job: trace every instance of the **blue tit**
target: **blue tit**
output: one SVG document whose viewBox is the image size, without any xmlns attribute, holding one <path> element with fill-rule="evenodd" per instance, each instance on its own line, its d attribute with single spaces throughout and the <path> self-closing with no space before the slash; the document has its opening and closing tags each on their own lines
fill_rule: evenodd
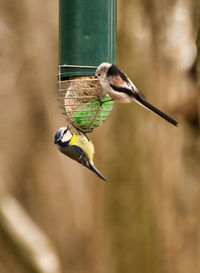
<svg viewBox="0 0 200 273">
<path fill-rule="evenodd" d="M 69 157 L 74 160 L 80 163 L 92 171 L 99 177 L 105 181 L 107 180 L 103 177 L 103 176 L 95 167 L 93 162 L 94 148 L 93 144 L 92 143 L 85 135 L 81 135 L 70 132 L 69 128 L 65 127 L 62 127 L 57 131 L 55 135 L 54 142 L 59 150 L 61 152 Z"/>
</svg>

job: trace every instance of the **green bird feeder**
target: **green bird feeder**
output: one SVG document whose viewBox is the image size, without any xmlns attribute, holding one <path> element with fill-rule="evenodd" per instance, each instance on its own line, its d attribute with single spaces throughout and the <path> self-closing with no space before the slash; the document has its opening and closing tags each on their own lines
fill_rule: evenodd
<svg viewBox="0 0 200 273">
<path fill-rule="evenodd" d="M 97 66 L 103 62 L 116 63 L 116 0 L 103 0 L 99 1 L 87 0 L 60 0 L 59 45 L 59 60 L 58 83 L 58 89 L 59 99 L 61 103 L 61 107 L 64 111 L 67 121 L 78 130 L 84 133 L 88 133 L 102 124 L 108 116 L 113 107 L 113 101 L 102 88 L 98 80 L 94 77 Z"/>
</svg>

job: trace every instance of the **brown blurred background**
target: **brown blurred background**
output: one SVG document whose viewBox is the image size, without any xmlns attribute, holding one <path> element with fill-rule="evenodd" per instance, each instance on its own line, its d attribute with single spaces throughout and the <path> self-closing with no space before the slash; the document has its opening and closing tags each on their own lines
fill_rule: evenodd
<svg viewBox="0 0 200 273">
<path fill-rule="evenodd" d="M 118 64 L 140 88 L 150 102 L 181 122 L 177 129 L 136 104 L 123 105 L 117 103 L 107 121 L 90 136 L 96 147 L 95 164 L 110 182 L 104 184 L 94 174 L 58 152 L 53 143 L 54 132 L 66 124 L 57 101 L 56 85 L 58 46 L 58 1 L 0 0 L 0 60 L 1 66 L 0 81 L 1 85 L 0 100 L 1 113 L 0 148 L 0 273 L 38 272 L 43 273 L 120 273 L 124 272 L 137 273 L 200 273 L 200 151 L 197 85 L 197 76 L 195 72 L 198 0 L 118 0 L 118 23 L 117 60 Z"/>
</svg>

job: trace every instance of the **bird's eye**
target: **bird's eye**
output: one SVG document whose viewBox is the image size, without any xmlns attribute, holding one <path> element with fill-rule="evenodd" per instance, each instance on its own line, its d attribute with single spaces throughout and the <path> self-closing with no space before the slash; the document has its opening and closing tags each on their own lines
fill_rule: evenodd
<svg viewBox="0 0 200 273">
<path fill-rule="evenodd" d="M 100 76 L 100 73 L 97 75 Z"/>
</svg>

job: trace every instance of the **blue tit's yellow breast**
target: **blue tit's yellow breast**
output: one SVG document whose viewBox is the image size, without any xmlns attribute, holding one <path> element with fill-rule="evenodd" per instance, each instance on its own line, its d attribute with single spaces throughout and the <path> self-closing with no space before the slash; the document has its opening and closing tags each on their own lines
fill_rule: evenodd
<svg viewBox="0 0 200 273">
<path fill-rule="evenodd" d="M 85 154 L 87 158 L 90 162 L 93 162 L 94 147 L 91 141 L 88 140 L 85 136 L 81 135 L 79 135 L 73 134 L 73 135 L 69 143 L 69 145 L 75 145 L 81 148 Z"/>
</svg>

